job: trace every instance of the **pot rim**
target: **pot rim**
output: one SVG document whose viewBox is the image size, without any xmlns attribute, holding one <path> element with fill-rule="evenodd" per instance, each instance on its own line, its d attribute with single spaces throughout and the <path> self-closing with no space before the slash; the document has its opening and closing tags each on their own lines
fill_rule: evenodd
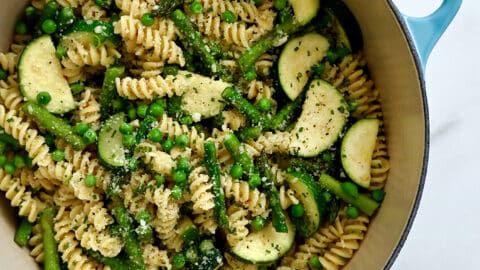
<svg viewBox="0 0 480 270">
<path fill-rule="evenodd" d="M 412 227 L 417 214 L 426 180 L 430 143 L 430 130 L 429 113 L 426 89 L 424 73 L 419 55 L 412 36 L 407 27 L 407 25 L 402 14 L 391 0 L 387 0 L 387 2 L 401 28 L 402 31 L 407 42 L 411 53 L 413 57 L 417 73 L 419 79 L 423 106 L 425 136 L 424 141 L 424 145 L 423 162 L 419 184 L 413 207 L 405 228 L 398 243 L 387 262 L 384 269 L 390 269 L 393 265 L 405 243 Z"/>
</svg>

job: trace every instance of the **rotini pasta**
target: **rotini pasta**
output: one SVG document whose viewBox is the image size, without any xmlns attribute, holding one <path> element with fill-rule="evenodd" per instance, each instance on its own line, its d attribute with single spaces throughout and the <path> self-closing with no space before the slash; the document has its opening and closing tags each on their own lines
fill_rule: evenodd
<svg viewBox="0 0 480 270">
<path fill-rule="evenodd" d="M 87 88 L 82 94 L 83 97 L 86 98 L 85 102 L 80 102 L 78 109 L 78 117 L 81 122 L 88 124 L 95 130 L 98 130 L 100 126 L 100 105 L 97 101 L 92 93 L 92 89 Z"/>
<path fill-rule="evenodd" d="M 3 54 L 5 53 L 0 53 L 0 67 L 4 70 L 12 74 L 16 72 L 17 63 L 18 61 L 18 55 L 14 53 L 9 53 Z"/>
<path fill-rule="evenodd" d="M 214 196 L 211 191 L 212 185 L 209 180 L 209 176 L 208 175 L 203 167 L 196 167 L 190 174 L 188 179 L 191 196 L 191 200 L 193 203 L 193 214 L 199 214 L 204 213 L 214 208 Z"/>
<path fill-rule="evenodd" d="M 87 0 L 82 6 L 82 15 L 85 19 L 92 20 L 98 20 L 106 18 L 107 14 L 105 10 L 95 4 L 95 1 L 91 0 Z"/>
<path fill-rule="evenodd" d="M 257 189 L 251 189 L 246 181 L 238 181 L 233 179 L 229 176 L 226 175 L 221 177 L 222 188 L 224 189 L 226 199 L 231 199 L 235 202 L 239 204 L 249 210 L 255 216 L 268 214 L 267 201 L 266 195 L 262 193 Z"/>
<path fill-rule="evenodd" d="M 234 206 L 230 206 L 227 212 L 229 217 L 230 227 L 232 232 L 227 234 L 227 241 L 230 246 L 234 246 L 241 240 L 249 234 L 249 231 L 247 227 L 249 223 L 249 219 L 247 218 L 248 212 L 247 210 L 240 207 Z"/>
<path fill-rule="evenodd" d="M 151 12 L 156 3 L 154 0 L 115 0 L 115 3 L 118 8 L 122 11 L 122 13 L 131 15 L 136 18 L 140 18 L 143 14 Z"/>
<path fill-rule="evenodd" d="M 37 223 L 33 226 L 32 233 L 32 234 L 28 242 L 28 244 L 31 248 L 30 255 L 34 258 L 36 262 L 42 263 L 44 261 L 43 242 L 42 235 L 42 231 L 41 227 L 39 223 Z"/>
</svg>

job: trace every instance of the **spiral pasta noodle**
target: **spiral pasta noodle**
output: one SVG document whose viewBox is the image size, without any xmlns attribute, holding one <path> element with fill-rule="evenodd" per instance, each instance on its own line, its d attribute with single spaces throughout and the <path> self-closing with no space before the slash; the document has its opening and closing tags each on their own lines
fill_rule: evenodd
<svg viewBox="0 0 480 270">
<path fill-rule="evenodd" d="M 195 23 L 200 32 L 213 39 L 220 40 L 228 45 L 238 45 L 247 48 L 260 37 L 259 30 L 256 26 L 252 26 L 248 27 L 244 24 L 239 22 L 229 23 L 222 21 L 221 16 L 215 16 L 200 14 L 193 17 Z"/>
<path fill-rule="evenodd" d="M 204 213 L 194 215 L 195 217 L 193 221 L 195 224 L 199 225 L 199 228 L 202 233 L 207 234 L 215 234 L 216 231 L 218 226 L 216 222 L 215 216 L 214 209 L 211 209 Z"/>
<path fill-rule="evenodd" d="M 232 230 L 233 231 L 227 234 L 227 241 L 230 246 L 234 246 L 245 237 L 250 233 L 247 227 L 249 223 L 249 219 L 247 218 L 248 212 L 247 210 L 240 207 L 234 206 L 230 206 L 227 212 L 229 219 L 229 225 Z"/>
<path fill-rule="evenodd" d="M 4 104 L 7 109 L 19 111 L 19 115 L 22 116 L 22 114 L 20 114 L 21 106 L 23 105 L 24 99 L 23 95 L 21 94 L 17 85 L 14 86 L 9 88 L 6 88 L 0 87 L 0 97 Z"/>
<path fill-rule="evenodd" d="M 155 203 L 157 207 L 157 214 L 155 219 L 151 223 L 155 229 L 159 237 L 169 249 L 172 249 L 178 251 L 182 248 L 183 242 L 175 241 L 177 234 L 175 227 L 179 218 L 179 212 L 180 210 L 178 204 L 172 200 L 170 196 L 171 192 L 169 189 L 160 189 L 160 188 L 155 191 L 154 197 Z"/>
<path fill-rule="evenodd" d="M 94 0 L 89 0 L 82 4 L 82 7 L 81 12 L 84 19 L 91 20 L 98 20 L 103 19 L 107 17 L 107 12 L 103 9 L 97 5 L 95 4 Z"/>
<path fill-rule="evenodd" d="M 225 194 L 225 198 L 230 199 L 249 210 L 254 216 L 263 215 L 268 214 L 267 203 L 267 199 L 265 194 L 261 192 L 257 189 L 251 189 L 247 182 L 243 181 L 233 180 L 229 175 L 221 176 L 221 184 Z"/>
<path fill-rule="evenodd" d="M 10 52 L 11 53 L 0 53 L 0 67 L 11 74 L 15 73 L 18 61 L 18 55 Z"/>
<path fill-rule="evenodd" d="M 212 185 L 210 182 L 208 175 L 203 167 L 196 167 L 190 174 L 188 179 L 190 190 L 191 196 L 191 200 L 193 203 L 193 213 L 198 214 L 206 212 L 214 208 L 214 196 L 212 192 Z"/>
<path fill-rule="evenodd" d="M 388 172 L 390 168 L 390 164 L 388 158 L 386 140 L 385 136 L 378 136 L 375 148 L 373 153 L 371 167 L 371 181 L 369 189 L 374 190 L 383 188 L 388 176 Z"/>
<path fill-rule="evenodd" d="M 20 182 L 21 184 L 26 186 L 30 186 L 35 189 L 42 189 L 50 193 L 56 190 L 62 183 L 57 181 L 40 177 L 36 177 L 34 172 L 33 170 L 29 168 L 23 167 L 22 169 L 21 167 L 19 174 Z"/>
<path fill-rule="evenodd" d="M 172 269 L 172 265 L 171 265 L 167 251 L 159 249 L 158 247 L 151 244 L 144 244 L 142 247 L 142 255 L 145 261 L 147 269 L 156 269 L 161 268 Z"/>
<path fill-rule="evenodd" d="M 222 116 L 223 120 L 222 129 L 225 130 L 231 130 L 236 131 L 238 130 L 245 125 L 247 121 L 246 117 L 235 110 L 228 110 L 222 112 Z"/>
<path fill-rule="evenodd" d="M 242 83 L 240 85 L 245 87 L 242 87 L 243 92 L 246 93 L 248 99 L 254 99 L 257 101 L 263 98 L 266 98 L 271 100 L 274 93 L 274 89 L 270 86 L 265 83 L 266 82 L 255 80 L 251 80 L 253 81 L 248 82 L 248 84 Z"/>
<path fill-rule="evenodd" d="M 142 24 L 140 20 L 136 18 L 132 15 L 125 15 L 120 17 L 119 21 L 114 23 L 114 32 L 121 35 L 127 42 L 133 42 L 138 45 L 144 45 L 148 48 L 152 48 L 156 45 L 154 43 L 159 40 L 160 37 L 164 37 L 170 40 L 175 40 L 177 36 L 176 32 L 176 28 L 174 24 L 170 19 L 162 18 L 155 18 L 153 25 L 147 27 Z"/>
<path fill-rule="evenodd" d="M 122 11 L 122 13 L 131 15 L 136 18 L 140 18 L 143 14 L 151 12 L 156 3 L 154 0 L 115 0 L 115 3 L 118 8 Z"/>
<path fill-rule="evenodd" d="M 37 198 L 33 197 L 31 192 L 27 191 L 27 187 L 21 184 L 19 178 L 11 175 L 6 174 L 4 170 L 0 168 L 0 190 L 5 191 L 5 197 L 10 201 L 10 205 L 14 207 L 19 207 L 18 211 L 19 215 L 27 217 L 30 222 L 33 222 L 37 219 L 38 215 L 46 206 L 43 202 L 39 201 Z"/>
<path fill-rule="evenodd" d="M 65 208 L 61 207 L 58 212 L 54 220 L 54 225 L 55 239 L 58 244 L 58 250 L 61 254 L 62 260 L 67 264 L 69 269 L 101 269 L 97 262 L 91 259 L 84 254 L 81 248 L 78 240 L 76 240 L 74 232 L 71 231 L 71 223 L 72 221 L 69 216 L 69 212 Z"/>
<path fill-rule="evenodd" d="M 95 96 L 91 94 L 91 89 L 87 88 L 81 96 L 88 96 L 87 101 L 79 104 L 78 111 L 78 116 L 80 121 L 84 123 L 89 124 L 94 130 L 98 130 L 100 127 L 100 116 L 101 118 L 100 109 L 100 105 L 95 98 Z"/>
<path fill-rule="evenodd" d="M 42 263 L 44 260 L 44 251 L 43 244 L 42 231 L 40 223 L 36 223 L 33 227 L 32 230 L 32 234 L 29 240 L 28 241 L 28 245 L 29 245 L 31 249 L 30 254 L 34 259 L 37 262 Z"/>
<path fill-rule="evenodd" d="M 171 97 L 175 95 L 183 95 L 183 90 L 181 86 L 183 76 L 173 77 L 175 76 L 167 76 L 165 79 L 161 76 L 155 76 L 157 77 L 146 78 L 142 78 L 138 79 L 129 77 L 121 78 L 116 79 L 117 92 L 119 96 L 127 98 L 131 100 L 140 99 L 152 100 L 158 97 L 164 97 L 166 96 Z"/>
<path fill-rule="evenodd" d="M 167 175 L 171 175 L 172 171 L 175 167 L 175 162 L 171 156 L 167 153 L 156 149 L 154 145 L 147 143 L 140 143 L 137 149 L 141 149 L 141 154 L 144 158 L 145 164 L 149 166 L 154 171 L 160 174 Z"/>
<path fill-rule="evenodd" d="M 19 116 L 18 118 L 18 113 L 14 110 L 7 111 L 7 109 L 2 105 L 0 105 L 0 125 L 4 128 L 5 132 L 11 135 L 16 139 L 17 139 L 21 146 L 25 146 L 25 150 L 29 153 L 29 155 L 32 159 L 32 164 L 36 164 L 40 166 L 44 166 L 49 164 L 52 160 L 49 151 L 49 147 L 45 143 L 45 139 L 43 136 L 39 135 L 37 130 L 30 127 L 30 125 L 28 122 L 24 122 Z"/>
<path fill-rule="evenodd" d="M 274 132 L 276 133 L 268 132 L 264 132 L 256 141 L 250 140 L 246 143 L 255 149 L 259 152 L 265 151 L 267 154 L 278 153 L 288 153 L 291 139 L 290 137 L 290 133 L 286 132 Z"/>
<path fill-rule="evenodd" d="M 75 8 L 80 6 L 84 4 L 87 0 L 57 0 L 57 1 L 61 6 L 66 7 L 71 7 Z M 44 2 L 49 2 L 47 1 L 46 1 Z M 43 5 L 42 6 L 43 8 Z"/>
</svg>

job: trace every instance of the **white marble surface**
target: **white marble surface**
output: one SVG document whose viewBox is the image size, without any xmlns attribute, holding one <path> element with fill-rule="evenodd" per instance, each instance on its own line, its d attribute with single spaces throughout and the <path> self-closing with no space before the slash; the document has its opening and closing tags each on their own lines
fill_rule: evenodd
<svg viewBox="0 0 480 270">
<path fill-rule="evenodd" d="M 477 170 L 480 165 L 480 144 L 478 140 L 480 129 L 479 117 L 480 113 L 480 58 L 478 50 L 480 42 L 480 0 L 464 0 L 460 11 L 431 54 L 426 70 L 426 82 L 430 113 L 431 135 L 431 146 L 428 173 L 420 207 L 412 229 L 404 247 L 394 265 L 392 270 L 415 269 L 480 269 L 478 262 L 480 255 L 480 216 L 479 212 L 480 198 L 480 178 Z M 441 4 L 441 0 L 395 0 L 398 7 L 405 13 L 416 16 L 425 14 Z"/>
</svg>

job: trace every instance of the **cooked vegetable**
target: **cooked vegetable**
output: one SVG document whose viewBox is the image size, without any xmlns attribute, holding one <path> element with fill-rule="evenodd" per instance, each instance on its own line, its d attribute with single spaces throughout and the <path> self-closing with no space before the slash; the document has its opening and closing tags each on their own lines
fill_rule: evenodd
<svg viewBox="0 0 480 270">
<path fill-rule="evenodd" d="M 55 135 L 62 138 L 73 146 L 77 150 L 83 150 L 86 146 L 86 145 L 82 138 L 76 134 L 73 128 L 62 120 L 62 119 L 57 117 L 50 113 L 44 108 L 35 103 L 28 101 L 22 106 L 22 110 L 29 116 L 33 118 L 41 127 L 46 128 L 50 132 Z"/>
<path fill-rule="evenodd" d="M 18 227 L 15 234 L 14 240 L 18 245 L 23 247 L 27 245 L 31 235 L 33 227 L 33 224 L 29 222 L 27 218 L 23 217 L 25 218 L 22 218 Z"/>
<path fill-rule="evenodd" d="M 19 61 L 18 66 L 19 86 L 22 93 L 28 101 L 37 101 L 37 96 L 42 92 L 47 92 L 52 99 L 44 106 L 49 112 L 56 113 L 65 113 L 75 108 L 73 96 L 67 81 L 63 76 L 62 69 L 59 59 L 55 56 L 56 50 L 50 36 L 45 35 L 35 39 L 26 46 L 21 55 Z"/>
<path fill-rule="evenodd" d="M 122 66 L 114 66 L 108 68 L 105 73 L 104 78 L 102 89 L 102 93 L 100 96 L 101 114 L 102 118 L 107 118 L 111 114 L 112 108 L 112 101 L 116 96 L 116 84 L 115 82 L 116 78 L 122 76 L 126 69 Z"/>
<path fill-rule="evenodd" d="M 293 9 L 295 17 L 295 20 L 301 25 L 305 25 L 309 23 L 317 14 L 320 8 L 320 0 L 308 0 L 300 1 L 292 0 L 288 0 Z"/>
<path fill-rule="evenodd" d="M 53 220 L 57 210 L 53 207 L 45 209 L 41 212 L 40 217 L 40 222 L 42 230 L 43 247 L 44 257 L 44 270 L 60 270 L 60 262 L 57 245 L 56 241 L 54 237 L 53 224 Z"/>
<path fill-rule="evenodd" d="M 113 168 L 123 167 L 126 162 L 126 149 L 122 143 L 122 134 L 120 131 L 120 127 L 123 122 L 124 124 L 125 117 L 124 113 L 119 113 L 110 117 L 102 126 L 99 133 L 98 148 L 98 152 L 100 160 L 106 165 Z"/>
<path fill-rule="evenodd" d="M 226 87 L 221 96 L 227 101 L 234 106 L 251 121 L 255 124 L 259 124 L 263 126 L 268 126 L 268 122 L 266 118 L 259 112 L 257 108 L 246 99 L 236 90 L 232 87 Z"/>
</svg>

